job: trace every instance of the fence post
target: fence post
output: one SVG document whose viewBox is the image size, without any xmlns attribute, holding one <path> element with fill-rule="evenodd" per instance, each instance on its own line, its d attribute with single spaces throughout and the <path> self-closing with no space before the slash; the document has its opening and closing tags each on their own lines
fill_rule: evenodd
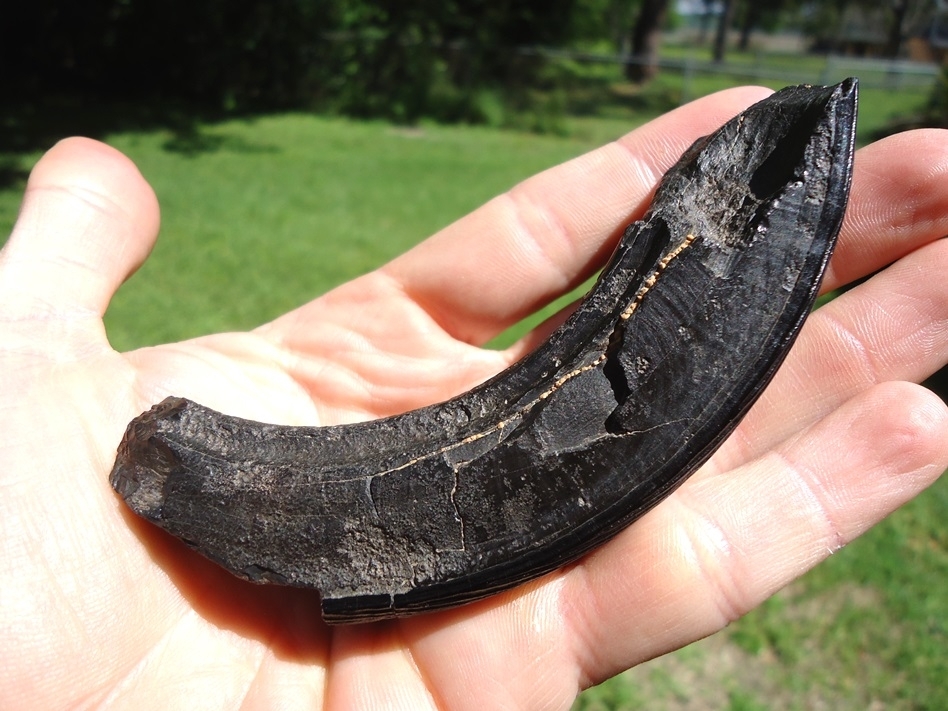
<svg viewBox="0 0 948 711">
<path fill-rule="evenodd" d="M 691 51 L 686 53 L 682 77 L 682 88 L 680 98 L 680 106 L 688 103 L 691 99 L 694 60 Z"/>
<path fill-rule="evenodd" d="M 833 83 L 833 78 L 835 70 L 835 65 L 834 56 L 831 52 L 826 55 L 826 60 L 821 78 L 819 84 L 827 86 Z"/>
</svg>

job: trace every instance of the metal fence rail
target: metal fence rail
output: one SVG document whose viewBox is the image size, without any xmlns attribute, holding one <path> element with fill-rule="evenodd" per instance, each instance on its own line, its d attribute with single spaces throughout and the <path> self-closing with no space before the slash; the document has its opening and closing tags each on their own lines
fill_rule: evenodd
<svg viewBox="0 0 948 711">
<path fill-rule="evenodd" d="M 766 54 L 760 54 L 758 60 L 751 62 L 714 62 L 708 59 L 690 55 L 683 58 L 660 58 L 657 63 L 659 69 L 680 72 L 684 79 L 682 102 L 692 98 L 691 79 L 699 74 L 728 76 L 747 81 L 776 81 L 791 83 L 831 84 L 850 76 L 857 76 L 864 88 L 896 90 L 930 91 L 942 70 L 937 65 L 903 60 L 881 60 L 826 54 L 823 66 L 815 71 L 811 66 L 794 72 L 768 65 Z M 641 58 L 630 55 L 585 52 L 539 47 L 523 47 L 518 51 L 523 54 L 559 58 L 588 63 L 604 63 L 624 65 L 646 63 Z"/>
</svg>

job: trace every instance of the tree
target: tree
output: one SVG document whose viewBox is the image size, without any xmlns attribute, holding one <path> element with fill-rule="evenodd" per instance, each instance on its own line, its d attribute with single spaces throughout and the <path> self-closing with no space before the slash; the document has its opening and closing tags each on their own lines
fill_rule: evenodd
<svg viewBox="0 0 948 711">
<path fill-rule="evenodd" d="M 902 41 L 904 23 L 909 9 L 910 4 L 908 0 L 891 0 L 890 5 L 892 15 L 889 27 L 888 39 L 885 53 L 887 57 L 896 58 L 899 54 Z"/>
<path fill-rule="evenodd" d="M 660 35 L 667 14 L 668 0 L 643 0 L 637 20 L 633 28 L 631 42 L 631 61 L 626 66 L 626 75 L 632 82 L 643 83 L 654 77 L 658 70 Z"/>
<path fill-rule="evenodd" d="M 752 0 L 740 0 L 740 10 L 735 12 L 740 18 L 740 35 L 738 47 L 742 51 L 748 51 L 752 31 L 760 29 L 775 29 L 781 25 L 785 11 L 800 3 L 795 0 L 773 0 L 766 4 Z"/>
<path fill-rule="evenodd" d="M 630 52 L 631 46 L 631 36 L 630 29 L 638 0 L 608 0 L 605 16 L 607 20 L 607 26 L 603 28 L 604 36 L 609 36 L 617 53 L 623 55 Z"/>
<path fill-rule="evenodd" d="M 727 35 L 733 21 L 736 4 L 735 0 L 724 0 L 723 4 L 723 8 L 719 18 L 713 50 L 713 61 L 717 63 L 722 62 L 726 51 Z"/>
</svg>

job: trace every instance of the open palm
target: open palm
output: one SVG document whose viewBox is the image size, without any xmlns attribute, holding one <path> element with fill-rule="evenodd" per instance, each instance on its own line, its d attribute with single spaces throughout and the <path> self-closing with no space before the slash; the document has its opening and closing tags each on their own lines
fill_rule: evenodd
<svg viewBox="0 0 948 711">
<path fill-rule="evenodd" d="M 746 88 L 708 97 L 657 120 L 613 144 L 528 180 L 393 262 L 248 334 L 225 334 L 119 355 L 107 343 L 101 317 L 117 286 L 146 258 L 158 231 L 155 196 L 128 160 L 102 144 L 75 138 L 53 148 L 34 169 L 16 229 L 0 255 L 0 654 L 0 708 L 72 707 L 191 709 L 280 708 L 566 708 L 580 688 L 720 629 L 927 487 L 948 464 L 948 409 L 932 394 L 915 384 L 948 361 L 948 209 L 948 133 L 934 131 L 903 134 L 860 151 L 848 218 L 824 287 L 832 289 L 887 267 L 812 316 L 772 385 L 724 447 L 672 497 L 606 545 L 577 563 L 508 593 L 451 611 L 397 621 L 331 629 L 322 625 L 315 592 L 252 585 L 234 578 L 128 512 L 107 484 L 116 446 L 128 420 L 169 394 L 183 395 L 230 414 L 286 424 L 331 424 L 389 415 L 450 397 L 485 379 L 523 354 L 542 332 L 502 353 L 480 348 L 487 339 L 585 279 L 605 260 L 621 228 L 644 210 L 658 177 L 692 143 L 764 93 Z"/>
</svg>

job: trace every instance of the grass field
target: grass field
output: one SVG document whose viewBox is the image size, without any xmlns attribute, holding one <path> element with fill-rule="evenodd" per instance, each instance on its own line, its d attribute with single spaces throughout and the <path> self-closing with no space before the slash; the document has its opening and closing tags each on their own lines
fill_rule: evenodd
<svg viewBox="0 0 948 711">
<path fill-rule="evenodd" d="M 424 126 L 408 129 L 385 124 L 291 114 L 203 125 L 188 135 L 164 130 L 115 133 L 106 140 L 131 156 L 157 191 L 163 210 L 162 234 L 151 260 L 120 291 L 107 315 L 107 330 L 115 348 L 126 349 L 218 331 L 249 328 L 376 266 L 530 174 L 585 151 L 624 132 L 677 102 L 674 78 L 664 78 L 642 93 L 612 88 L 613 101 L 564 119 L 559 136 L 469 127 Z M 626 673 L 580 696 L 576 709 L 892 709 L 948 709 L 948 528 L 948 482 L 943 482 L 725 632 Z M 863 94 L 861 133 L 865 137 L 891 117 L 909 111 L 925 98 L 908 94 L 899 101 L 881 91 Z M 7 234 L 15 216 L 22 184 L 15 180 L 0 192 L 0 234 Z M 16 153 L 0 157 L 13 171 L 29 168 L 39 153 Z"/>
</svg>

